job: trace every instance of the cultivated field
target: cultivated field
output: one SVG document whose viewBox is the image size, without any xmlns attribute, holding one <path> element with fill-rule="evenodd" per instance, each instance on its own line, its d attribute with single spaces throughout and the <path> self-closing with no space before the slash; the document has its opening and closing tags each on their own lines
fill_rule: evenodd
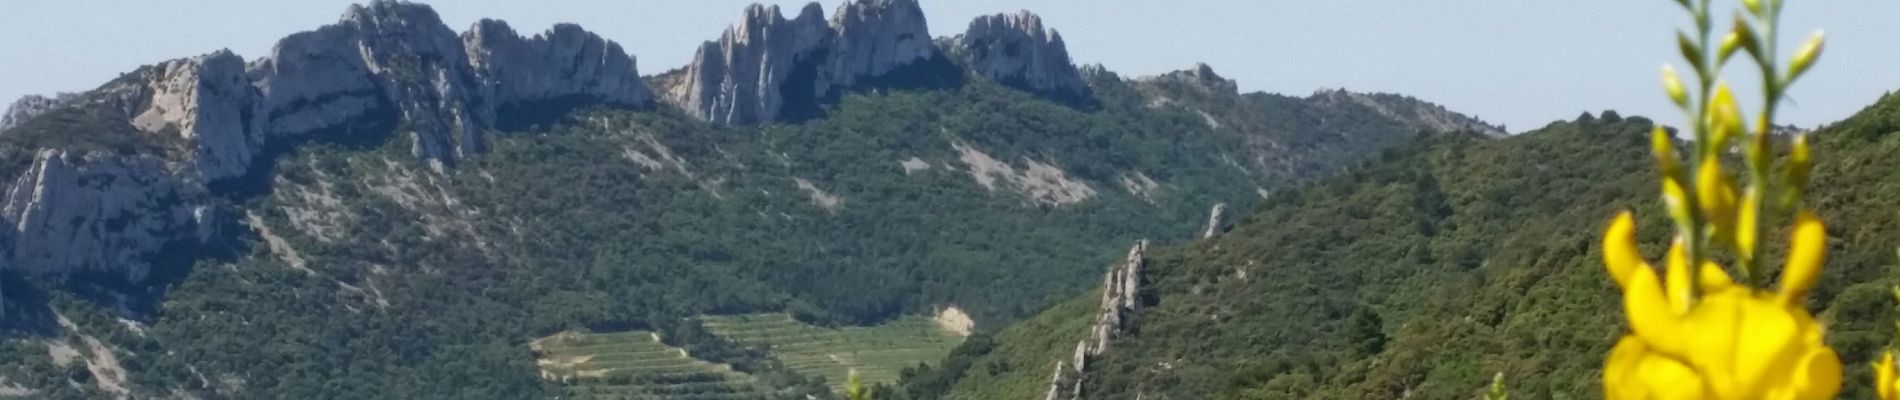
<svg viewBox="0 0 1900 400">
<path fill-rule="evenodd" d="M 709 332 L 733 342 L 768 346 L 772 354 L 793 370 L 807 375 L 823 377 L 835 392 L 841 389 L 850 371 L 856 369 L 865 384 L 895 382 L 903 368 L 925 363 L 937 363 L 964 339 L 957 328 L 921 316 L 905 317 L 882 325 L 867 327 L 826 328 L 800 322 L 783 313 L 754 314 L 698 317 Z"/>
<path fill-rule="evenodd" d="M 537 363 L 544 378 L 565 383 L 570 397 L 577 399 L 758 399 L 765 391 L 752 376 L 732 370 L 728 365 L 712 363 L 690 357 L 684 350 L 661 343 L 657 335 L 648 331 L 627 331 L 611 333 L 588 333 L 566 332 L 536 340 L 531 345 L 538 357 Z"/>
</svg>

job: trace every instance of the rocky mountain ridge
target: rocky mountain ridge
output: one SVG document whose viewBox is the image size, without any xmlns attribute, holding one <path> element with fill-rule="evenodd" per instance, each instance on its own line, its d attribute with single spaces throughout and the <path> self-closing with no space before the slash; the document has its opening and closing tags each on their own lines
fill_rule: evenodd
<svg viewBox="0 0 1900 400">
<path fill-rule="evenodd" d="M 945 41 L 953 55 L 967 63 L 972 70 L 985 77 L 1011 86 L 1061 99 L 1078 101 L 1090 95 L 1089 89 L 1071 60 L 1059 31 L 1045 28 L 1039 16 L 1026 10 L 1011 14 L 999 14 L 980 16 L 971 22 L 966 32 Z"/>
<path fill-rule="evenodd" d="M 977 17 L 966 32 L 957 36 L 932 40 L 922 8 L 913 0 L 853 0 L 841 5 L 827 21 L 819 3 L 809 3 L 788 20 L 777 6 L 748 6 L 741 20 L 729 27 L 719 39 L 702 44 L 690 64 L 655 81 L 665 101 L 702 120 L 750 125 L 810 117 L 819 106 L 833 102 L 844 91 L 893 87 L 929 87 L 959 80 L 963 70 L 1013 87 L 1061 99 L 1082 99 L 1090 96 L 1058 33 L 1044 28 L 1039 17 L 1028 12 Z"/>
<path fill-rule="evenodd" d="M 53 98 L 33 96 L 16 101 L 7 113 L 0 136 L 34 152 L 31 160 L 5 194 L 6 256 L 0 268 L 45 273 L 113 269 L 116 275 L 135 283 L 147 275 L 141 259 L 175 243 L 202 242 L 197 234 L 223 222 L 211 220 L 212 185 L 259 173 L 267 149 L 305 140 L 379 134 L 400 120 L 416 157 L 439 168 L 480 150 L 487 130 L 515 110 L 560 100 L 638 108 L 649 105 L 649 96 L 630 57 L 616 44 L 573 25 L 560 25 L 532 38 L 522 38 L 505 24 L 485 19 L 459 37 L 427 6 L 397 1 L 380 1 L 350 7 L 338 23 L 281 39 L 270 55 L 248 63 L 229 50 L 169 61 L 137 70 L 90 92 Z M 64 135 L 106 135 L 88 130 L 124 131 L 115 140 L 163 150 L 110 152 L 61 144 L 75 140 Z M 72 123 L 108 129 L 73 129 Z"/>
<path fill-rule="evenodd" d="M 339 140 L 393 129 L 408 138 L 412 155 L 439 170 L 481 151 L 497 125 L 588 103 L 641 108 L 651 104 L 651 91 L 638 73 L 635 59 L 614 43 L 572 24 L 560 24 L 534 37 L 523 37 L 502 21 L 484 19 L 457 36 L 429 6 L 402 1 L 379 0 L 349 7 L 337 23 L 283 38 L 265 57 L 250 61 L 225 50 L 148 66 L 87 93 L 18 99 L 0 118 L 0 136 L 54 136 L 62 127 L 32 125 L 36 117 L 63 109 L 84 109 L 69 113 L 126 133 L 121 140 L 177 150 L 163 154 L 96 154 L 74 148 L 34 157 L 27 170 L 57 172 L 80 164 L 164 166 L 122 183 L 145 187 L 109 189 L 114 193 L 194 193 L 183 201 L 156 198 L 123 200 L 151 207 L 154 215 L 204 214 L 213 187 L 259 173 L 272 151 L 306 140 Z M 788 104 L 804 113 L 852 88 L 905 86 L 880 79 L 925 67 L 938 76 L 958 74 L 929 35 L 923 12 L 914 0 L 853 0 L 838 8 L 827 22 L 818 3 L 808 4 L 794 19 L 783 19 L 777 7 L 754 6 L 717 41 L 703 45 L 677 85 L 661 88 L 662 98 L 693 116 L 716 122 L 751 124 L 789 119 Z M 135 260 L 188 237 L 125 236 L 103 225 L 115 208 L 104 188 L 52 187 L 64 181 L 20 178 L 9 190 L 8 199 L 27 199 L 39 193 L 98 203 L 16 201 L 6 219 L 14 238 L 5 267 L 34 271 L 87 270 L 101 260 Z M 1039 92 L 1087 96 L 1057 34 L 1045 36 L 1039 17 L 1025 13 L 978 18 L 948 53 L 962 55 L 977 74 Z M 40 230 L 21 218 L 55 214 L 67 216 L 84 238 L 42 240 L 62 233 Z M 58 254 L 93 248 L 85 243 L 110 243 L 97 258 L 34 257 L 28 254 Z M 186 219 L 166 222 L 143 231 L 162 236 L 173 228 L 199 223 Z M 129 263 L 122 277 L 142 278 L 144 267 Z M 61 147 L 27 139 L 25 149 Z M 41 131 L 46 135 L 22 135 L 16 131 Z"/>
</svg>

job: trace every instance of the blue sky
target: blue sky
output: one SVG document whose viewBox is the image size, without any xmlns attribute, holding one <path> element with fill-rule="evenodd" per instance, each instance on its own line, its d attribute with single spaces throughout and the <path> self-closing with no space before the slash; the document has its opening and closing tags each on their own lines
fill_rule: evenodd
<svg viewBox="0 0 1900 400">
<path fill-rule="evenodd" d="M 1671 0 L 1521 1 L 1454 0 L 1434 1 L 1171 1 L 923 0 L 933 36 L 958 34 L 977 15 L 1026 9 L 1040 13 L 1048 25 L 1062 32 L 1077 63 L 1100 63 L 1126 76 L 1152 75 L 1206 62 L 1247 90 L 1303 96 L 1321 88 L 1403 93 L 1522 131 L 1587 111 L 1616 109 L 1627 115 L 1648 115 L 1670 124 L 1681 119 L 1661 95 L 1656 76 L 1661 64 L 1675 60 L 1672 31 L 1686 20 Z M 88 89 L 143 64 L 229 48 L 250 59 L 264 55 L 279 37 L 335 21 L 349 1 L 264 2 L 224 0 L 185 0 L 160 2 L 4 0 L 0 4 L 0 102 L 27 94 Z M 1790 93 L 1795 102 L 1784 106 L 1781 121 L 1810 127 L 1844 118 L 1900 84 L 1900 2 L 1871 0 L 1814 1 L 1790 0 L 1784 28 L 1784 50 L 1818 28 L 1827 28 L 1829 45 L 1820 65 Z M 687 63 L 696 43 L 715 38 L 751 1 L 712 0 L 680 1 L 469 1 L 431 2 L 451 27 L 459 32 L 481 17 L 502 18 L 524 33 L 537 32 L 556 22 L 574 22 L 620 43 L 637 56 L 642 73 L 661 72 Z M 805 2 L 769 1 L 794 10 Z M 842 0 L 826 0 L 827 14 Z"/>
</svg>

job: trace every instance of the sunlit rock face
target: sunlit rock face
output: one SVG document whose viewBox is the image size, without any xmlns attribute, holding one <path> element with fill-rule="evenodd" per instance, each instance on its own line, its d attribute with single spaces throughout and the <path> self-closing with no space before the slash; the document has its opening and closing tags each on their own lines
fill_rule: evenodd
<svg viewBox="0 0 1900 400">
<path fill-rule="evenodd" d="M 0 220 L 5 222 L 4 238 L 8 248 L 7 267 L 38 274 L 102 273 L 121 277 L 130 282 L 142 281 L 150 271 L 144 258 L 177 241 L 198 239 L 204 212 L 192 203 L 194 194 L 166 173 L 159 158 L 144 155 L 128 156 L 98 153 L 84 154 L 50 149 L 39 152 L 26 172 L 16 180 L 0 205 Z"/>
<path fill-rule="evenodd" d="M 0 136 L 30 130 L 41 136 L 89 135 L 138 149 L 79 148 L 59 141 L 27 142 L 23 170 L 7 172 L 0 212 L 0 268 L 36 274 L 99 273 L 137 283 L 150 274 L 149 258 L 171 246 L 208 243 L 220 224 L 211 199 L 220 194 L 219 183 L 257 174 L 273 146 L 338 136 L 384 133 L 352 131 L 368 121 L 403 122 L 395 133 L 409 136 L 415 157 L 439 168 L 482 150 L 485 132 L 507 116 L 508 108 L 568 100 L 627 107 L 648 106 L 651 98 L 635 67 L 635 60 L 616 44 L 573 25 L 560 25 L 532 38 L 521 37 L 503 22 L 485 20 L 458 36 L 427 5 L 381 0 L 349 7 L 337 23 L 282 38 L 267 56 L 248 63 L 228 50 L 146 66 L 88 92 L 48 97 L 30 96 L 16 101 L 0 119 Z M 64 112 L 64 118 L 84 120 L 80 127 L 34 123 L 35 117 Z"/>
<path fill-rule="evenodd" d="M 67 93 L 61 93 L 53 97 L 49 97 L 38 95 L 27 95 L 20 98 L 11 103 L 4 112 L 0 112 L 0 131 L 4 131 L 26 120 L 50 110 L 71 100 L 77 94 Z"/>
<path fill-rule="evenodd" d="M 481 84 L 479 92 L 486 103 L 498 108 L 569 99 L 625 106 L 645 106 L 650 96 L 637 71 L 635 59 L 627 54 L 618 43 L 606 40 L 573 24 L 561 24 L 533 37 L 521 37 L 506 22 L 483 19 L 461 35 L 470 65 Z"/>
<path fill-rule="evenodd" d="M 981 16 L 971 22 L 966 32 L 949 40 L 949 51 L 977 74 L 1019 89 L 1058 97 L 1073 98 L 1087 98 L 1090 92 L 1073 62 L 1059 33 L 1045 28 L 1040 17 L 1027 11 L 1012 14 L 1000 14 Z"/>
<path fill-rule="evenodd" d="M 754 124 L 785 120 L 797 113 L 794 109 L 828 101 L 842 90 L 860 86 L 871 80 L 902 71 L 906 67 L 939 58 L 939 53 L 929 35 L 923 12 L 914 0 L 856 0 L 841 6 L 827 22 L 820 4 L 810 3 L 788 20 L 777 6 L 752 5 L 746 9 L 741 20 L 727 29 L 719 40 L 704 43 L 678 78 L 660 89 L 665 101 L 700 119 L 725 123 Z"/>
</svg>

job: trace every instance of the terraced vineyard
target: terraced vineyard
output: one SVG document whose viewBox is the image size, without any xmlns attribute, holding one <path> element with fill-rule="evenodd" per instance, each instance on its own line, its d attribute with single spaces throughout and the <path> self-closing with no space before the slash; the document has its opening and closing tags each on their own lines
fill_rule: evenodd
<svg viewBox="0 0 1900 400">
<path fill-rule="evenodd" d="M 772 354 L 790 368 L 802 374 L 823 377 L 835 392 L 840 392 L 850 371 L 856 369 L 865 384 L 896 382 L 901 369 L 923 363 L 937 363 L 963 340 L 963 335 L 928 318 L 917 316 L 902 318 L 882 325 L 867 327 L 826 328 L 800 322 L 783 313 L 756 314 L 700 317 L 700 321 L 708 331 L 727 340 L 739 343 L 768 346 Z"/>
<path fill-rule="evenodd" d="M 537 363 L 544 378 L 565 383 L 570 399 L 761 399 L 768 392 L 752 376 L 733 370 L 727 365 L 708 362 L 691 357 L 682 349 L 662 344 L 657 335 L 648 331 L 628 331 L 611 333 L 589 333 L 565 332 L 533 341 L 530 346 L 538 356 Z"/>
</svg>

